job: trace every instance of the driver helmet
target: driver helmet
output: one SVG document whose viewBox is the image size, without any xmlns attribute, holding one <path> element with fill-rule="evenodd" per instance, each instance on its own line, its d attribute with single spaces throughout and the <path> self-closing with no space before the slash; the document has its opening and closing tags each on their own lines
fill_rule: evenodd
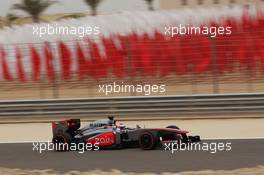
<svg viewBox="0 0 264 175">
<path fill-rule="evenodd" d="M 127 127 L 123 124 L 125 123 L 119 123 L 117 127 L 120 127 L 118 128 L 123 129 Z"/>
</svg>

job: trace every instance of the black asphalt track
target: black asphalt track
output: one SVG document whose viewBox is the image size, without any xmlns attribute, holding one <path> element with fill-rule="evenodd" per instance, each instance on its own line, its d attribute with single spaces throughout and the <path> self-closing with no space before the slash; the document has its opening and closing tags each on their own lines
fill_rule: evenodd
<svg viewBox="0 0 264 175">
<path fill-rule="evenodd" d="M 226 170 L 249 167 L 254 167 L 258 165 L 264 165 L 264 139 L 245 139 L 243 140 L 215 140 L 205 141 L 206 143 L 221 142 L 231 142 L 232 150 L 230 151 L 219 151 L 214 154 L 210 153 L 210 151 L 177 151 L 172 154 L 170 151 L 159 150 L 145 151 L 138 149 L 110 150 L 96 151 L 87 151 L 82 154 L 73 151 L 69 152 L 61 152 L 47 151 L 41 154 L 36 151 L 32 151 L 33 147 L 31 143 L 19 143 L 15 144 L 5 143 L 0 144 L 0 167 L 10 168 L 33 169 L 53 169 L 62 172 L 71 170 L 86 171 L 97 169 L 103 170 L 118 169 L 127 172 L 170 172 L 189 171 L 209 169 L 217 170 L 222 169 Z"/>
</svg>

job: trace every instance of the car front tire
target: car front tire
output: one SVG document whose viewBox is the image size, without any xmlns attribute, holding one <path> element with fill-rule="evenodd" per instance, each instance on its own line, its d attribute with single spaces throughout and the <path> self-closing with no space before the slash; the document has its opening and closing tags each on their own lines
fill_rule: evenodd
<svg viewBox="0 0 264 175">
<path fill-rule="evenodd" d="M 150 150 L 155 149 L 156 146 L 158 142 L 156 137 L 150 132 L 144 132 L 140 135 L 139 140 L 139 144 L 141 149 L 146 150 Z"/>
</svg>

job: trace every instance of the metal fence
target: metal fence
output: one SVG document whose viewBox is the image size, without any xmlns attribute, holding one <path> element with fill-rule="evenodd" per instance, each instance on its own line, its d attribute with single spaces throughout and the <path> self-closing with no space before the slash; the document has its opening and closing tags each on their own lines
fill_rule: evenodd
<svg viewBox="0 0 264 175">
<path fill-rule="evenodd" d="M 216 75 L 217 78 L 209 74 L 201 75 L 196 75 L 190 74 L 182 76 L 178 76 L 174 75 L 166 77 L 138 77 L 121 79 L 111 78 L 102 79 L 98 81 L 87 78 L 82 80 L 75 78 L 69 81 L 64 81 L 56 80 L 53 82 L 48 82 L 44 79 L 38 82 L 27 82 L 23 83 L 15 81 L 11 82 L 1 82 L 0 91 L 0 100 L 39 99 L 48 99 L 71 98 L 83 98 L 100 97 L 123 96 L 141 96 L 146 94 L 140 92 L 114 93 L 105 94 L 99 92 L 99 85 L 113 84 L 113 82 L 120 85 L 122 84 L 129 85 L 144 85 L 148 84 L 153 85 L 165 85 L 167 90 L 163 93 L 152 93 L 151 96 L 162 95 L 182 95 L 205 94 L 239 93 L 260 93 L 264 92 L 264 81 L 262 73 L 259 73 L 253 76 L 249 76 L 248 74 L 238 72 L 236 73 L 231 73 L 224 75 Z"/>
<path fill-rule="evenodd" d="M 17 119 L 21 121 L 21 119 L 31 119 L 35 120 L 42 119 L 57 120 L 63 117 L 84 117 L 87 119 L 101 118 L 110 115 L 114 115 L 123 118 L 130 116 L 136 116 L 141 119 L 148 117 L 160 117 L 169 116 L 180 117 L 184 115 L 192 115 L 194 117 L 210 114 L 241 114 L 241 113 L 245 114 L 249 113 L 251 115 L 264 112 L 264 94 L 222 94 L 218 95 L 201 95 L 179 96 L 162 96 L 148 97 L 144 96 L 136 97 L 122 97 L 100 98 L 78 99 L 43 100 L 32 100 L 10 101 L 0 101 L 0 119 Z"/>
</svg>

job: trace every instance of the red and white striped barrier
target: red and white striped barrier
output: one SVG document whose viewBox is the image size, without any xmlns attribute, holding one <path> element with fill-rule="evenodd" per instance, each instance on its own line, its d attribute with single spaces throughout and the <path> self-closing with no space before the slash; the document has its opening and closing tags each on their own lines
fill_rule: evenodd
<svg viewBox="0 0 264 175">
<path fill-rule="evenodd" d="M 139 12 L 127 12 L 116 14 L 65 20 L 58 22 L 36 24 L 12 27 L 0 30 L 0 79 L 9 81 L 17 79 L 23 82 L 30 80 L 37 81 L 41 78 L 52 80 L 55 78 L 55 72 L 59 74 L 61 79 L 70 80 L 73 74 L 77 74 L 81 79 L 87 76 L 96 79 L 108 77 L 111 74 L 118 78 L 123 78 L 127 76 L 165 76 L 173 74 L 182 75 L 189 73 L 194 73 L 201 74 L 212 70 L 212 54 L 216 54 L 217 72 L 222 73 L 233 71 L 234 67 L 238 66 L 244 70 L 256 71 L 260 67 L 264 70 L 264 14 L 260 7 L 253 7 L 246 11 L 241 7 L 223 7 L 220 9 L 202 9 L 202 8 L 171 11 Z M 165 36 L 165 29 L 171 26 L 181 25 L 185 26 L 214 27 L 231 27 L 232 33 L 228 35 L 224 34 L 213 38 L 208 35 L 201 34 L 189 35 L 176 35 L 172 37 Z M 60 34 L 37 36 L 33 29 L 47 27 L 47 25 L 70 27 L 88 26 L 99 29 L 100 33 L 83 37 L 76 35 L 64 35 Z"/>
</svg>

